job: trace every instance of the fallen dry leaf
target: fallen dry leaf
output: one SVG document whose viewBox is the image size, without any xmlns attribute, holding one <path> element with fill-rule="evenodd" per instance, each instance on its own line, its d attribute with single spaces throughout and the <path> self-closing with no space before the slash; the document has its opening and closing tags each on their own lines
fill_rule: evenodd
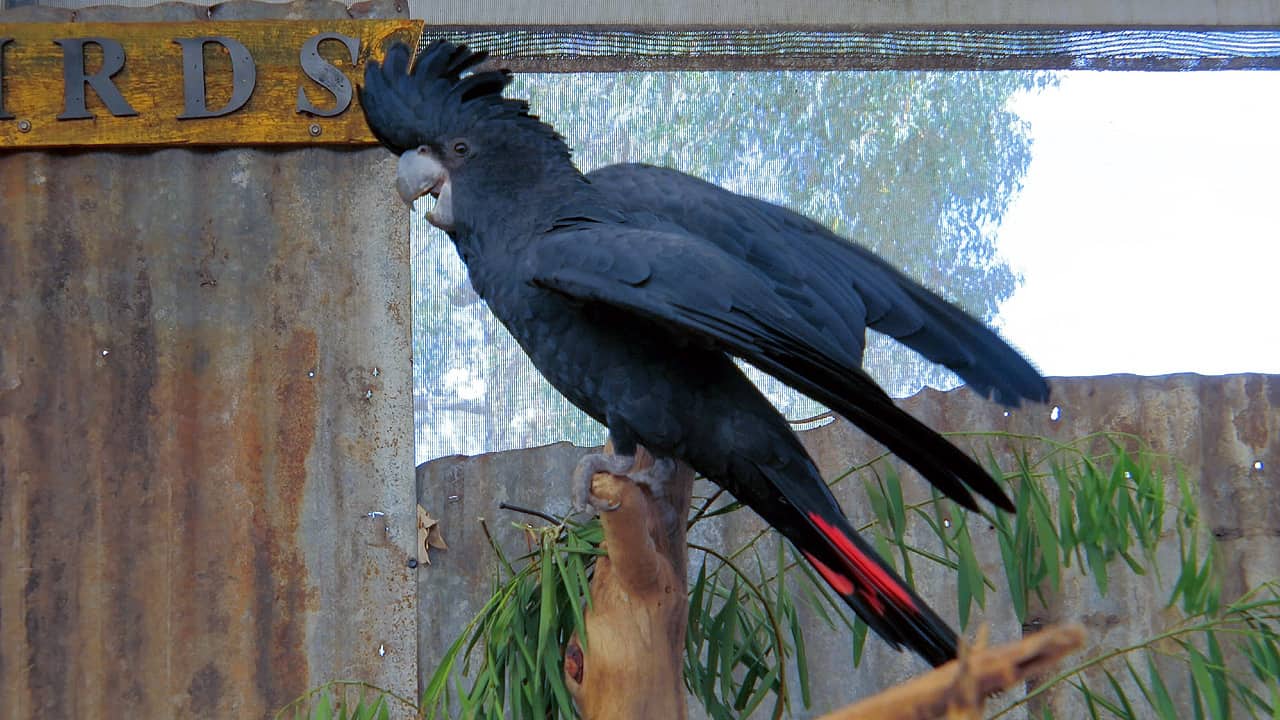
<svg viewBox="0 0 1280 720">
<path fill-rule="evenodd" d="M 418 535 L 417 552 L 419 561 L 430 566 L 429 548 L 435 548 L 446 551 L 448 547 L 443 537 L 438 520 L 432 517 L 420 504 L 417 508 L 418 528 Z"/>
</svg>

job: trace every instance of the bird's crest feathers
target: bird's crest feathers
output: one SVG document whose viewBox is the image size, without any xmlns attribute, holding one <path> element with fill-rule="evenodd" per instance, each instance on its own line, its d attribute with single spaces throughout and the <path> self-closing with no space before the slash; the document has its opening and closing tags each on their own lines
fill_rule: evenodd
<svg viewBox="0 0 1280 720">
<path fill-rule="evenodd" d="M 360 101 L 369 127 L 380 142 L 397 154 L 426 144 L 433 139 L 461 134 L 478 122 L 495 118 L 536 119 L 529 115 L 527 102 L 502 97 L 502 91 L 511 80 L 511 73 L 505 69 L 480 71 L 473 70 L 488 57 L 484 51 L 473 52 L 466 47 L 437 39 L 426 47 L 410 66 L 411 49 L 403 43 L 396 43 L 389 48 L 382 63 L 370 60 L 365 70 L 364 84 L 359 90 Z"/>
</svg>

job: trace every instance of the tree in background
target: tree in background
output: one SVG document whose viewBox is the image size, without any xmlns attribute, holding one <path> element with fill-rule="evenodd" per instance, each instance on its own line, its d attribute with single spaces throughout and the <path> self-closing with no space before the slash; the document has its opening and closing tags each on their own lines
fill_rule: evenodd
<svg viewBox="0 0 1280 720">
<path fill-rule="evenodd" d="M 1054 81 L 1046 72 L 785 72 L 650 72 L 519 76 L 509 95 L 528 98 L 534 110 L 566 136 L 583 171 L 614 162 L 638 161 L 677 168 L 734 190 L 783 204 L 825 223 L 840 234 L 867 247 L 976 316 L 990 321 L 1019 280 L 995 252 L 995 231 L 1021 185 L 1030 160 L 1029 126 L 1007 107 L 1015 93 L 1038 90 Z M 603 429 L 567 403 L 539 377 L 512 340 L 472 293 L 449 240 L 415 215 L 414 298 L 415 402 L 419 460 L 457 452 L 473 453 L 565 440 L 591 445 L 602 441 Z M 923 386 L 954 387 L 956 378 L 872 332 L 865 362 L 870 373 L 894 395 L 908 395 Z M 771 399 L 790 417 L 821 412 L 821 407 L 762 374 L 751 371 Z"/>
</svg>

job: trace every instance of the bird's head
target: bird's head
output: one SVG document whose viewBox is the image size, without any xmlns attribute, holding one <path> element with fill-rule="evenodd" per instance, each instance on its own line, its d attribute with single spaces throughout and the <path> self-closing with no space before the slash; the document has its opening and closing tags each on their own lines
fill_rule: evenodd
<svg viewBox="0 0 1280 720">
<path fill-rule="evenodd" d="M 470 190 L 483 179 L 492 184 L 503 182 L 509 187 L 518 185 L 519 179 L 510 176 L 530 163 L 526 146 L 531 140 L 560 146 L 552 152 L 569 158 L 560 136 L 528 112 L 527 102 L 502 97 L 502 91 L 512 78 L 508 70 L 474 71 L 487 55 L 439 39 L 426 47 L 411 65 L 411 49 L 399 42 L 389 48 L 382 63 L 370 61 L 365 71 L 364 84 L 358 92 L 368 126 L 383 145 L 399 156 L 396 190 L 408 204 L 425 195 L 436 197 L 436 204 L 427 217 L 436 226 L 453 231 L 457 209 L 455 195 L 459 182 L 471 179 Z"/>
</svg>

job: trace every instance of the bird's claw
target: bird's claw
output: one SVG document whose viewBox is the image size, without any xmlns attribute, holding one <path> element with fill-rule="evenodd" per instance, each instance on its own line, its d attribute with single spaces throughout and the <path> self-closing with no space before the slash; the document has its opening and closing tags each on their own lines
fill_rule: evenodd
<svg viewBox="0 0 1280 720">
<path fill-rule="evenodd" d="M 677 471 L 677 462 L 669 458 L 655 458 L 652 465 L 642 470 L 634 470 L 635 457 L 626 455 L 610 455 L 597 453 L 584 456 L 575 469 L 573 483 L 573 512 L 612 512 L 620 507 L 619 503 L 596 497 L 591 491 L 593 475 L 600 472 L 626 477 L 638 484 L 646 485 L 654 495 L 661 495 Z"/>
<path fill-rule="evenodd" d="M 609 455 L 598 453 L 585 455 L 575 469 L 573 479 L 573 511 L 589 513 L 596 512 L 611 512 L 619 508 L 621 504 L 594 496 L 591 491 L 592 479 L 595 473 L 603 472 L 626 477 L 634 464 L 634 456 Z"/>
<path fill-rule="evenodd" d="M 647 485 L 655 495 L 659 495 L 676 473 L 677 465 L 676 461 L 670 458 L 655 458 L 654 463 L 646 469 L 628 475 L 634 482 Z"/>
</svg>

